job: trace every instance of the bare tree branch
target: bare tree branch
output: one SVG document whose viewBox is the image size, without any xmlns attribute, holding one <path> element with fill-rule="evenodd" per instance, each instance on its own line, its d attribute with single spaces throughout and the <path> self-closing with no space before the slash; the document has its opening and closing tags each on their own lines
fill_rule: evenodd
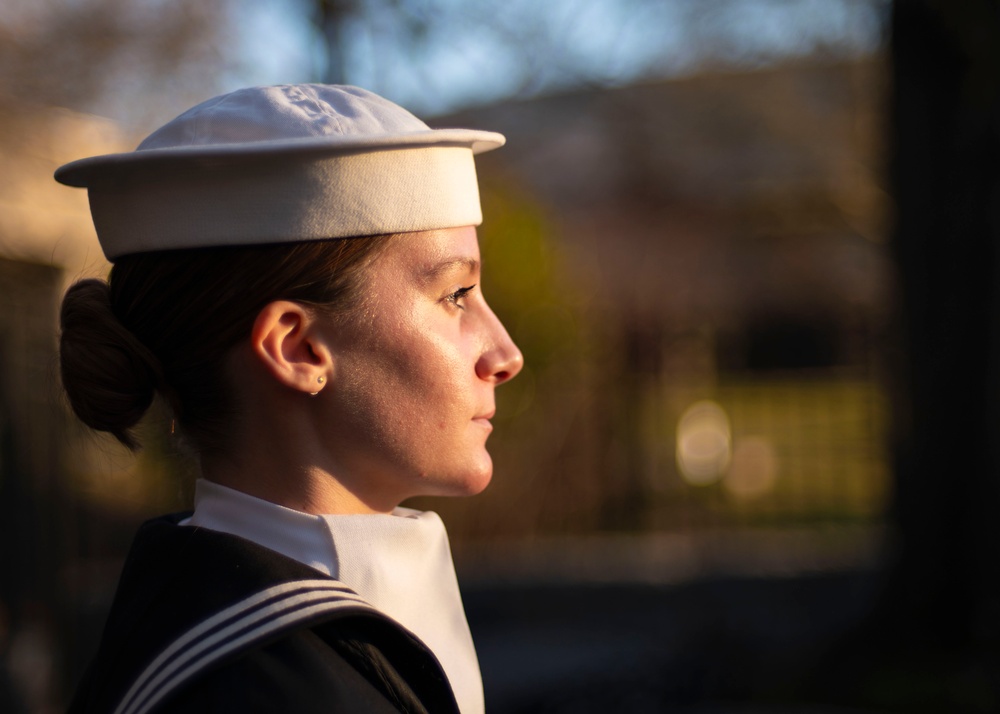
<svg viewBox="0 0 1000 714">
<path fill-rule="evenodd" d="M 157 94 L 171 95 L 172 104 L 184 89 L 202 95 L 210 88 L 225 62 L 223 48 L 228 5 L 224 0 L 38 0 L 31 3 L 17 2 L 0 11 L 0 95 L 6 99 L 65 106 L 83 111 L 141 113 L 156 105 Z M 170 88 L 170 92 L 156 92 L 156 88 Z"/>
</svg>

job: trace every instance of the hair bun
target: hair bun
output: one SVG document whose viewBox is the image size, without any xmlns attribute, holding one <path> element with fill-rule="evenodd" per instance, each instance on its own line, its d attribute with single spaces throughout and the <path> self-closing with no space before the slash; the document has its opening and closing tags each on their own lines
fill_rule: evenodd
<svg viewBox="0 0 1000 714">
<path fill-rule="evenodd" d="M 67 292 L 63 300 L 60 318 L 61 331 L 60 352 L 62 381 L 74 413 L 91 428 L 110 433 L 131 450 L 139 446 L 131 430 L 149 408 L 162 378 L 158 360 L 118 319 L 111 309 L 109 285 L 102 280 L 88 279 L 76 283 Z"/>
</svg>

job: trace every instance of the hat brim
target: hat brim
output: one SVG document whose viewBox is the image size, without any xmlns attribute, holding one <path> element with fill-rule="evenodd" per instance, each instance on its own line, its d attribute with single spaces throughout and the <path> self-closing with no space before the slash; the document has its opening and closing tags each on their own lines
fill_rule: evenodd
<svg viewBox="0 0 1000 714">
<path fill-rule="evenodd" d="M 69 186 L 86 188 L 103 179 L 111 178 L 121 170 L 127 171 L 141 166 L 148 169 L 201 161 L 222 162 L 246 159 L 314 154 L 317 158 L 340 153 L 366 152 L 435 146 L 468 146 L 474 155 L 502 147 L 506 138 L 500 133 L 466 129 L 433 129 L 428 130 L 362 138 L 336 135 L 274 140 L 262 142 L 202 145 L 149 149 L 84 158 L 61 166 L 55 173 L 55 180 Z"/>
</svg>

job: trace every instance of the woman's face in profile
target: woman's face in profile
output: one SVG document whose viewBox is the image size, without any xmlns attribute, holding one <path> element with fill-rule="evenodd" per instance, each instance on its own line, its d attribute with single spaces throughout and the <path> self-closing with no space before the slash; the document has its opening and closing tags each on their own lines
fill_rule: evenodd
<svg viewBox="0 0 1000 714">
<path fill-rule="evenodd" d="M 326 327 L 334 361 L 330 382 L 323 394 L 323 430 L 338 472 L 376 502 L 389 502 L 390 507 L 414 495 L 472 495 L 484 489 L 492 474 L 492 461 L 485 447 L 495 409 L 494 388 L 519 373 L 524 359 L 482 295 L 480 255 L 475 227 L 464 227 L 395 236 L 363 277 L 361 289 L 365 299 L 352 318 Z"/>
</svg>

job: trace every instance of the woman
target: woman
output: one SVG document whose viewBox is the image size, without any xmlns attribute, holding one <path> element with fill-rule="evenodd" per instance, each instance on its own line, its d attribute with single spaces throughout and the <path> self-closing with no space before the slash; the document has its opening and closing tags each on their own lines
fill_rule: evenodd
<svg viewBox="0 0 1000 714">
<path fill-rule="evenodd" d="M 419 495 L 471 495 L 485 488 L 493 469 L 486 447 L 496 386 L 518 374 L 523 358 L 482 296 L 476 226 L 482 221 L 472 154 L 502 146 L 502 135 L 472 130 L 432 130 L 405 110 L 363 89 L 337 86 L 299 85 L 241 90 L 200 104 L 153 133 L 132 153 L 84 159 L 60 168 L 57 180 L 88 189 L 95 226 L 112 269 L 108 283 L 90 280 L 73 285 L 62 304 L 62 379 L 74 411 L 86 423 L 137 449 L 133 428 L 159 392 L 201 459 L 193 513 L 153 520 L 141 528 L 126 563 L 98 654 L 74 700 L 71 712 L 221 711 L 482 712 L 481 681 L 443 526 L 437 515 L 399 508 L 400 501 Z"/>
</svg>

